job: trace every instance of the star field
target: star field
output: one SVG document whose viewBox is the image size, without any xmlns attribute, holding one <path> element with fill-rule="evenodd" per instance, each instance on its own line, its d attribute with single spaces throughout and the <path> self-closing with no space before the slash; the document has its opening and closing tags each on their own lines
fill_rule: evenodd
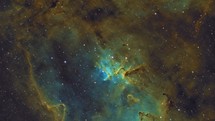
<svg viewBox="0 0 215 121">
<path fill-rule="evenodd" d="M 215 2 L 211 0 L 132 0 L 24 0 L 0 0 L 0 121 L 214 121 L 215 119 L 215 44 Z"/>
</svg>

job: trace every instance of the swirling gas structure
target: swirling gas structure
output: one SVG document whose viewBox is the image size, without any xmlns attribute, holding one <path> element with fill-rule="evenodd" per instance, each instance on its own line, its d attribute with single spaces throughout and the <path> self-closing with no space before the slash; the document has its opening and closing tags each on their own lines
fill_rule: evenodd
<svg viewBox="0 0 215 121">
<path fill-rule="evenodd" d="M 215 29 L 214 16 L 215 4 L 213 0 L 154 0 L 150 1 L 146 0 L 56 0 L 2 0 L 0 3 L 0 52 L 1 94 L 0 99 L 2 106 L 0 115 L 1 119 L 22 121 L 26 120 L 39 121 L 165 121 L 169 120 L 176 121 L 202 121 L 215 119 L 214 96 L 213 97 L 214 85 L 214 34 Z M 25 116 L 19 116 L 25 114 Z"/>
</svg>

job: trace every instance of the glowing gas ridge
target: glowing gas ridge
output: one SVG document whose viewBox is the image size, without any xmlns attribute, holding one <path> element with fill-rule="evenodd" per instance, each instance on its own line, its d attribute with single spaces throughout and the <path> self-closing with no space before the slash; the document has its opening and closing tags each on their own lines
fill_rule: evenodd
<svg viewBox="0 0 215 121">
<path fill-rule="evenodd" d="M 124 83 L 128 83 L 128 81 L 124 76 L 124 75 L 129 68 L 130 68 L 129 66 L 125 66 L 124 61 L 123 63 L 123 59 L 122 62 L 118 62 L 113 55 L 110 50 L 104 50 L 103 52 L 102 50 L 102 55 L 101 55 L 99 60 L 96 64 L 96 65 L 97 70 L 98 68 L 99 74 L 101 77 L 103 81 L 105 81 L 109 80 L 115 83 L 119 82 L 120 81 L 124 81 Z"/>
</svg>

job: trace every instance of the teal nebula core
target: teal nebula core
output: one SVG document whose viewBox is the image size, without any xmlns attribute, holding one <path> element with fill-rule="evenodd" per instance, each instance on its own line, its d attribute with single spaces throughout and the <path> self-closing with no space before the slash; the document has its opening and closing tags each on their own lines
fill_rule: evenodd
<svg viewBox="0 0 215 121">
<path fill-rule="evenodd" d="M 46 95 L 47 99 L 53 104 L 57 104 L 62 103 L 66 105 L 67 110 L 65 119 L 66 121 L 77 120 L 100 121 L 121 121 L 119 120 L 128 121 L 140 121 L 139 112 L 148 113 L 152 115 L 159 116 L 158 105 L 155 98 L 145 91 L 140 89 L 134 85 L 129 82 L 130 77 L 124 77 L 125 72 L 144 62 L 139 56 L 134 62 L 129 62 L 124 56 L 120 56 L 116 57 L 115 51 L 118 50 L 104 49 L 96 45 L 92 45 L 81 50 L 78 50 L 74 56 L 70 56 L 66 58 L 66 63 L 61 61 L 61 64 L 64 64 L 67 75 L 67 79 L 63 79 L 59 73 L 54 63 L 56 63 L 55 57 L 52 57 L 53 53 L 48 45 L 51 45 L 49 44 L 42 46 L 40 46 L 40 50 L 42 50 L 37 53 L 41 58 L 45 58 L 47 67 L 40 71 L 38 78 L 38 83 Z M 131 105 L 128 100 L 128 95 L 132 95 L 140 101 Z M 64 48 L 65 52 L 69 52 L 71 48 Z M 38 65 L 36 60 L 34 60 L 35 65 Z M 132 79 L 136 79 L 133 76 Z"/>
</svg>

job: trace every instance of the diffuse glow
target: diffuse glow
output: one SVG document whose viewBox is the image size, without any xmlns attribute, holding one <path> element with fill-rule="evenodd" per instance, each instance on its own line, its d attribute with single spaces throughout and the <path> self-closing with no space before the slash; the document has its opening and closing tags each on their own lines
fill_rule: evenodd
<svg viewBox="0 0 215 121">
<path fill-rule="evenodd" d="M 214 98 L 212 93 L 214 92 L 214 37 L 215 33 L 214 14 L 214 0 L 155 0 L 151 1 L 147 0 L 93 0 L 89 1 L 67 0 L 63 1 L 57 0 L 50 1 L 38 0 L 17 0 L 13 1 L 9 0 L 2 0 L 0 3 L 0 15 L 3 16 L 0 20 L 0 54 L 1 89 L 0 101 L 3 107 L 2 120 L 16 120 L 67 121 L 161 121 L 168 121 L 173 120 L 178 121 L 215 120 L 215 111 L 213 107 Z M 20 116 L 21 112 L 26 112 L 26 116 Z"/>
</svg>

